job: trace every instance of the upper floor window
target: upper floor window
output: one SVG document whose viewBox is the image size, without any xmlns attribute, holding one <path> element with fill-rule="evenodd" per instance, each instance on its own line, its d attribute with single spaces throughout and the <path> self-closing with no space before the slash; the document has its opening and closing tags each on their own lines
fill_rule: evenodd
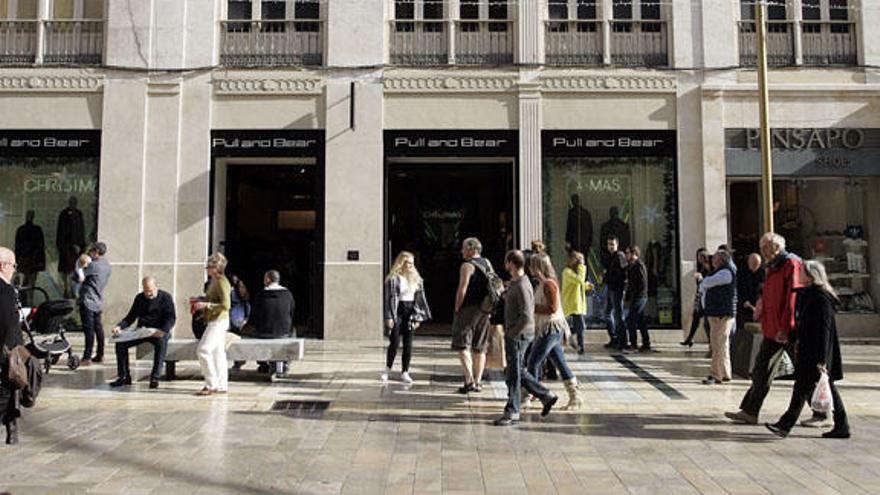
<svg viewBox="0 0 880 495">
<path fill-rule="evenodd" d="M 61 20 L 70 19 L 103 19 L 104 15 L 104 0 L 54 0 L 52 7 L 52 18 Z"/>
<path fill-rule="evenodd" d="M 443 30 L 444 10 L 444 0 L 395 0 L 394 5 L 394 18 L 398 21 L 405 21 L 410 20 L 414 22 L 396 22 L 394 26 L 397 32 L 414 32 L 416 29 L 416 21 L 418 21 L 421 27 L 420 31 L 429 32 L 440 32 Z"/>
<path fill-rule="evenodd" d="M 227 0 L 227 19 L 232 20 L 251 21 L 252 22 L 227 23 L 227 30 L 239 32 L 247 32 L 256 21 L 265 21 L 258 24 L 262 32 L 283 32 L 291 27 L 296 31 L 318 31 L 319 27 L 316 21 L 320 20 L 320 0 Z M 302 21 L 292 23 L 286 21 Z"/>
<path fill-rule="evenodd" d="M 37 0 L 0 0 L 0 19 L 19 20 L 37 20 Z"/>
<path fill-rule="evenodd" d="M 848 0 L 802 0 L 802 18 L 806 21 L 849 21 L 849 9 Z"/>
</svg>

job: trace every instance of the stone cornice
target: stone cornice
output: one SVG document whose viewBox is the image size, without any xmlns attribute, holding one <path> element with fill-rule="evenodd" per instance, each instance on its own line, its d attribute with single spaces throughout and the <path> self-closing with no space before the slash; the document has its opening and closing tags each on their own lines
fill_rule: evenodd
<svg viewBox="0 0 880 495">
<path fill-rule="evenodd" d="M 880 85 L 876 84 L 776 84 L 770 83 L 769 88 L 770 93 L 793 97 L 797 96 L 810 97 L 826 97 L 838 95 L 844 96 L 855 95 L 880 96 Z M 754 97 L 757 93 L 756 84 L 740 83 L 712 85 L 704 85 L 702 89 L 703 95 L 709 97 L 742 96 Z"/>
<path fill-rule="evenodd" d="M 27 93 L 42 92 L 66 92 L 71 93 L 98 92 L 102 90 L 104 76 L 89 73 L 77 72 L 66 73 L 62 72 L 37 72 L 30 70 L 6 70 L 0 71 L 0 92 L 23 92 Z"/>
<path fill-rule="evenodd" d="M 386 93 L 423 93 L 446 92 L 507 92 L 515 89 L 518 81 L 518 76 L 513 74 L 462 74 L 409 75 L 391 75 L 384 76 L 383 85 Z"/>
<path fill-rule="evenodd" d="M 674 93 L 677 88 L 677 79 L 673 76 L 650 74 L 575 74 L 555 75 L 545 74 L 540 76 L 541 89 L 545 92 L 667 92 Z"/>
<path fill-rule="evenodd" d="M 241 95 L 313 95 L 321 93 L 324 85 L 324 79 L 320 77 L 288 77 L 276 75 L 263 75 L 243 76 L 238 75 L 233 77 L 215 76 L 213 82 L 215 94 L 224 96 Z"/>
</svg>

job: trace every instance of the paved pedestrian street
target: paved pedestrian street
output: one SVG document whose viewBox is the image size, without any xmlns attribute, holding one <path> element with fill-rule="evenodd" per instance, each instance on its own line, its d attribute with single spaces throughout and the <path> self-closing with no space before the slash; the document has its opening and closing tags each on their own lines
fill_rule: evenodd
<svg viewBox="0 0 880 495">
<path fill-rule="evenodd" d="M 490 383 L 480 394 L 458 395 L 459 366 L 445 339 L 416 339 L 413 362 L 414 385 L 402 386 L 395 371 L 386 387 L 379 380 L 384 355 L 380 344 L 307 342 L 305 361 L 294 365 L 292 376 L 272 385 L 255 372 L 255 363 L 232 375 L 229 395 L 204 398 L 192 396 L 200 387 L 197 362 L 178 365 L 179 379 L 154 390 L 147 389 L 148 362 L 137 362 L 137 384 L 121 391 L 111 391 L 105 383 L 115 377 L 113 362 L 72 372 L 58 366 L 47 376 L 38 405 L 24 414 L 20 446 L 0 446 L 0 490 L 13 493 L 204 494 L 235 493 L 349 493 L 362 494 L 493 493 L 508 495 L 519 493 L 880 493 L 880 366 L 878 345 L 844 345 L 845 377 L 840 390 L 852 419 L 852 440 L 826 440 L 819 437 L 821 430 L 796 427 L 788 439 L 776 439 L 762 426 L 733 425 L 723 419 L 723 411 L 735 409 L 749 382 L 737 378 L 730 385 L 708 387 L 698 383 L 707 373 L 704 344 L 685 351 L 675 343 L 659 347 L 661 352 L 614 357 L 593 343 L 585 356 L 569 354 L 586 399 L 581 412 L 555 411 L 544 421 L 533 408 L 516 428 L 493 427 L 490 421 L 500 414 L 506 394 L 500 370 L 489 372 Z M 765 406 L 762 421 L 776 421 L 787 404 L 792 382 L 777 382 Z M 551 387 L 566 403 L 562 383 L 553 381 Z"/>
</svg>

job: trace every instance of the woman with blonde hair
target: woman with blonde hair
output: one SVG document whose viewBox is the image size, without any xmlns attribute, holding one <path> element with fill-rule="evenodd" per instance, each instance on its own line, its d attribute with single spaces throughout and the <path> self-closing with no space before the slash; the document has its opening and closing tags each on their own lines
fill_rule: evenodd
<svg viewBox="0 0 880 495">
<path fill-rule="evenodd" d="M 402 251 L 397 256 L 385 280 L 384 287 L 384 303 L 385 335 L 390 339 L 386 357 L 386 366 L 381 376 L 383 383 L 387 381 L 402 338 L 403 345 L 401 382 L 409 384 L 414 381 L 409 373 L 412 351 L 413 334 L 420 324 L 430 319 L 431 315 L 425 296 L 423 280 L 415 266 L 413 253 Z"/>
<path fill-rule="evenodd" d="M 531 272 L 538 282 L 535 292 L 535 339 L 528 358 L 527 368 L 533 376 L 537 376 L 545 360 L 549 357 L 559 370 L 570 400 L 564 409 L 579 409 L 583 402 L 579 395 L 577 379 L 566 362 L 562 345 L 568 339 L 570 331 L 563 312 L 561 301 L 559 286 L 551 260 L 546 253 L 537 253 L 530 260 Z M 546 402 L 545 409 L 549 410 Z"/>
<path fill-rule="evenodd" d="M 209 396 L 213 394 L 223 394 L 228 392 L 228 366 L 225 349 L 226 343 L 226 334 L 230 325 L 231 294 L 232 290 L 230 283 L 224 274 L 227 264 L 227 259 L 221 253 L 213 253 L 206 262 L 205 269 L 210 280 L 206 295 L 205 301 L 194 303 L 194 310 L 204 310 L 204 320 L 207 325 L 202 336 L 197 349 L 201 370 L 205 380 L 204 387 L 196 394 L 200 396 Z"/>
<path fill-rule="evenodd" d="M 593 284 L 586 280 L 586 268 L 584 255 L 577 251 L 572 251 L 567 265 L 562 272 L 562 309 L 577 340 L 576 345 L 579 354 L 584 354 L 584 334 L 586 326 L 585 318 L 587 311 L 586 292 L 593 290 Z"/>
</svg>

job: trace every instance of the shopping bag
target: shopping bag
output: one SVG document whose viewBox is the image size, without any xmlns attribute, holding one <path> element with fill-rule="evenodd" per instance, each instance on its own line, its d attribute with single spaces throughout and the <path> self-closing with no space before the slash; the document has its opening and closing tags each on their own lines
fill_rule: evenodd
<svg viewBox="0 0 880 495">
<path fill-rule="evenodd" d="M 499 325 L 495 325 L 490 328 L 489 339 L 486 360 L 486 367 L 490 369 L 502 369 L 507 368 L 504 339 L 504 333 L 503 326 Z"/>
<path fill-rule="evenodd" d="M 794 365 L 785 347 L 783 347 L 776 352 L 771 358 L 768 365 L 768 368 L 770 372 L 770 381 L 774 380 L 780 377 L 789 376 L 794 373 Z"/>
<path fill-rule="evenodd" d="M 827 371 L 823 370 L 812 396 L 810 405 L 812 410 L 818 412 L 828 414 L 833 411 L 833 401 L 831 391 L 830 383 Z"/>
</svg>

